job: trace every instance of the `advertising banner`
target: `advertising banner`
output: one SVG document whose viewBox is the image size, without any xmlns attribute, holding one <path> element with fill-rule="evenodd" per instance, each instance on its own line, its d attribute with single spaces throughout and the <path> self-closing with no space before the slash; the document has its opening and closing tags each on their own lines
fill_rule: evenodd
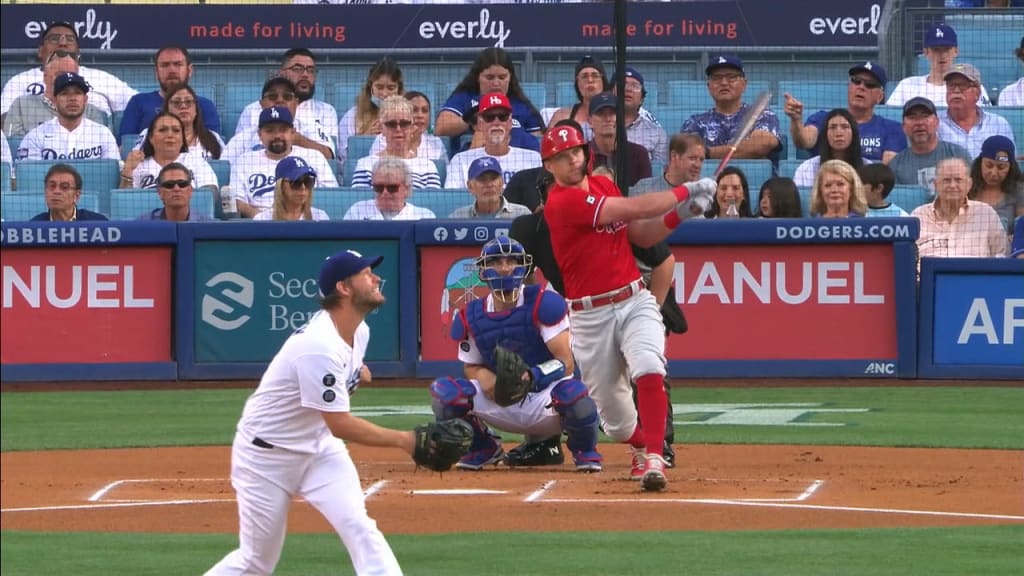
<svg viewBox="0 0 1024 576">
<path fill-rule="evenodd" d="M 612 4 L 608 2 L 526 5 L 509 3 L 449 5 L 435 4 L 368 6 L 292 5 L 248 5 L 242 10 L 230 5 L 180 5 L 169 11 L 163 5 L 87 5 L 3 4 L 0 22 L 4 49 L 37 47 L 47 22 L 69 21 L 75 25 L 83 49 L 157 49 L 160 45 L 177 44 L 194 49 L 287 49 L 298 45 L 314 49 L 424 49 L 506 47 L 610 47 L 614 40 Z M 627 32 L 629 46 L 708 47 L 833 46 L 875 48 L 883 2 L 868 0 L 821 2 L 814 0 L 696 0 L 684 2 L 629 3 Z M 154 22 L 158 22 L 160 34 L 154 34 Z"/>
<path fill-rule="evenodd" d="M 319 307 L 318 273 L 323 260 L 338 251 L 338 242 L 322 240 L 237 241 L 195 241 L 195 363 L 267 363 L 292 332 L 302 326 Z M 385 281 L 381 289 L 390 302 L 368 315 L 367 320 L 372 335 L 365 359 L 372 361 L 399 359 L 398 241 L 354 240 L 346 246 L 364 254 L 383 255 L 385 260 L 374 271 Z"/>
<path fill-rule="evenodd" d="M 1024 378 L 1024 276 L 1017 274 L 937 273 L 934 280 L 934 295 L 932 361 L 935 365 L 990 365 L 1019 367 Z"/>
<path fill-rule="evenodd" d="M 7 248 L 3 251 L 2 268 L 3 303 L 0 360 L 4 364 L 100 364 L 171 361 L 172 274 L 171 247 L 62 247 L 58 248 Z"/>
</svg>

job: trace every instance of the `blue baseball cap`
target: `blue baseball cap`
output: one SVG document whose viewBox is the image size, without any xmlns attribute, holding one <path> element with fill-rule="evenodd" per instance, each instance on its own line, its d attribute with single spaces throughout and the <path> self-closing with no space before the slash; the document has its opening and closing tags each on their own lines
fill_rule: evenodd
<svg viewBox="0 0 1024 576">
<path fill-rule="evenodd" d="M 84 94 L 89 92 L 89 86 L 85 79 L 78 74 L 71 72 L 67 72 L 58 76 L 54 81 L 54 94 L 59 94 L 65 89 L 71 86 L 77 86 L 81 88 Z"/>
<path fill-rule="evenodd" d="M 1000 135 L 994 135 L 987 138 L 983 143 L 980 155 L 982 158 L 986 158 L 1000 162 L 1008 163 L 1014 161 L 1015 157 L 1015 147 L 1013 142 L 1007 137 Z"/>
<path fill-rule="evenodd" d="M 1015 220 L 1013 243 L 1012 242 L 1010 257 L 1015 258 L 1024 254 L 1024 216 L 1020 216 Z"/>
<path fill-rule="evenodd" d="M 600 110 L 606 108 L 616 109 L 616 97 L 611 93 L 607 92 L 603 92 L 592 97 L 589 107 L 589 114 L 595 114 Z"/>
<path fill-rule="evenodd" d="M 633 78 L 639 82 L 642 88 L 644 85 L 644 78 L 634 67 L 628 66 L 625 69 L 625 78 Z M 611 83 L 615 84 L 617 77 L 618 71 L 611 77 Z"/>
<path fill-rule="evenodd" d="M 275 175 L 277 179 L 286 179 L 290 181 L 296 181 L 308 175 L 317 178 L 317 172 L 303 159 L 296 156 L 289 156 L 280 160 L 276 166 Z"/>
<path fill-rule="evenodd" d="M 938 24 L 929 29 L 924 42 L 925 48 L 940 47 L 955 47 L 958 45 L 956 33 L 953 28 L 945 24 Z"/>
<path fill-rule="evenodd" d="M 742 73 L 744 72 L 742 61 L 737 55 L 722 54 L 712 58 L 705 70 L 706 75 L 710 76 L 715 69 L 724 67 L 733 68 Z"/>
<path fill-rule="evenodd" d="M 468 170 L 468 179 L 475 180 L 485 173 L 489 172 L 493 172 L 501 176 L 502 174 L 502 169 L 499 162 L 494 158 L 488 156 L 484 156 L 474 160 L 471 164 Z"/>
<path fill-rule="evenodd" d="M 383 256 L 365 256 L 353 250 L 345 250 L 326 259 L 321 268 L 318 281 L 320 292 L 325 297 L 335 292 L 337 282 L 342 281 L 358 273 L 368 267 L 375 268 L 383 261 Z"/>
<path fill-rule="evenodd" d="M 272 106 L 261 111 L 259 118 L 258 127 L 261 128 L 268 124 L 279 123 L 285 124 L 291 126 L 293 125 L 293 119 L 291 113 L 286 107 L 277 106 Z"/>
<path fill-rule="evenodd" d="M 851 76 L 860 72 L 866 72 L 875 77 L 882 86 L 884 88 L 887 82 L 887 75 L 883 66 L 877 62 L 869 61 L 868 60 L 849 69 L 849 73 Z"/>
</svg>

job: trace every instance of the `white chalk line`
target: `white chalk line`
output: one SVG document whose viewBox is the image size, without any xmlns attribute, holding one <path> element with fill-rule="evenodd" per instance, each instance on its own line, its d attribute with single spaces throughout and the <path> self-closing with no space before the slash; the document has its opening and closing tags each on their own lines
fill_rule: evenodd
<svg viewBox="0 0 1024 576">
<path fill-rule="evenodd" d="M 555 480 L 551 480 L 543 484 L 541 488 L 533 492 L 526 497 L 523 501 L 527 503 L 537 501 L 547 493 L 550 489 L 554 487 L 557 481 Z"/>
</svg>

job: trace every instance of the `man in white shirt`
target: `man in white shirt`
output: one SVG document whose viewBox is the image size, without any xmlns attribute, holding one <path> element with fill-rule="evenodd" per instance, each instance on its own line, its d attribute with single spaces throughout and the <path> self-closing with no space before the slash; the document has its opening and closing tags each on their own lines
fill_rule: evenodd
<svg viewBox="0 0 1024 576">
<path fill-rule="evenodd" d="M 400 158 L 388 156 L 380 158 L 374 167 L 372 181 L 375 198 L 356 202 L 348 209 L 343 217 L 344 220 L 415 220 L 437 218 L 430 209 L 416 206 L 407 201 L 413 189 L 412 176 L 406 163 Z"/>
<path fill-rule="evenodd" d="M 305 48 L 294 48 L 285 52 L 279 74 L 294 83 L 294 93 L 298 100 L 295 116 L 297 124 L 312 126 L 313 134 L 302 132 L 315 141 L 329 141 L 332 145 L 327 149 L 321 151 L 327 159 L 334 159 L 334 148 L 338 139 L 338 119 L 336 109 L 330 104 L 313 98 L 316 88 L 316 77 L 318 72 L 313 53 Z M 262 108 L 261 103 L 257 100 L 244 108 L 239 118 L 236 133 L 255 128 L 257 119 Z"/>
<path fill-rule="evenodd" d="M 57 77 L 54 83 L 55 104 L 58 116 L 33 129 L 23 139 L 17 153 L 18 160 L 87 159 L 121 159 L 119 147 L 109 128 L 84 117 L 89 98 L 90 87 L 82 76 L 69 72 Z"/>
<path fill-rule="evenodd" d="M 985 111 L 978 105 L 976 96 L 981 87 L 981 74 L 972 64 L 956 64 L 945 76 L 947 109 L 940 111 L 939 136 L 941 140 L 957 144 L 967 149 L 972 157 L 977 157 L 980 153 L 983 142 L 989 137 L 995 135 L 1005 136 L 1013 143 L 1015 134 L 1006 119 L 992 112 Z"/>
<path fill-rule="evenodd" d="M 333 171 L 321 154 L 313 150 L 293 145 L 294 131 L 292 114 L 287 108 L 275 106 L 263 110 L 259 117 L 259 133 L 264 149 L 247 152 L 239 156 L 232 164 L 230 183 L 233 189 L 239 214 L 245 218 L 252 218 L 260 211 L 271 208 L 273 204 L 277 162 L 288 156 L 293 155 L 303 158 L 318 173 L 318 183 L 325 187 L 337 187 L 338 183 Z"/>
<path fill-rule="evenodd" d="M 940 104 L 946 102 L 946 92 L 945 75 L 954 65 L 958 52 L 958 43 L 957 36 L 953 28 L 945 24 L 938 24 L 929 29 L 924 41 L 924 54 L 930 65 L 929 73 L 921 76 L 912 76 L 902 79 L 885 103 L 890 106 L 901 106 L 914 97 L 923 97 Z M 978 105 L 990 105 L 987 93 L 982 86 L 978 100 Z"/>
<path fill-rule="evenodd" d="M 512 127 L 512 107 L 506 95 L 502 93 L 495 92 L 482 96 L 474 119 L 476 131 L 485 134 L 484 146 L 470 149 L 455 155 L 452 159 L 447 172 L 445 188 L 450 189 L 466 188 L 469 166 L 475 159 L 487 156 L 493 158 L 503 166 L 503 180 L 505 185 L 517 171 L 541 166 L 541 157 L 536 151 L 510 146 Z"/>
<path fill-rule="evenodd" d="M 1006 87 L 998 94 L 998 106 L 1024 106 L 1024 75 L 1014 83 Z M 1024 65 L 1024 36 L 1022 36 L 1020 46 L 1015 51 L 1016 56 Z"/>
<path fill-rule="evenodd" d="M 92 104 L 108 115 L 116 111 L 124 111 L 128 102 L 137 92 L 124 82 L 109 73 L 96 69 L 80 66 L 79 73 L 87 82 L 94 95 Z M 15 99 L 22 94 L 40 94 L 44 93 L 43 70 L 41 66 L 20 73 L 8 80 L 0 94 L 0 115 L 6 115 Z M 38 59 L 41 64 L 47 62 L 51 53 L 58 50 L 79 53 L 78 36 L 73 26 L 65 22 L 56 22 L 49 25 L 40 37 L 41 41 L 38 51 Z"/>
<path fill-rule="evenodd" d="M 276 76 L 267 80 L 264 84 L 259 103 L 263 109 L 275 106 L 287 107 L 292 114 L 295 129 L 293 139 L 293 145 L 320 151 L 326 158 L 331 158 L 333 143 L 322 131 L 316 130 L 316 126 L 296 115 L 298 103 L 295 93 L 295 86 L 292 81 L 282 76 Z M 253 128 L 240 132 L 236 132 L 222 151 L 220 159 L 232 162 L 244 152 L 263 149 L 258 130 L 254 125 Z"/>
<path fill-rule="evenodd" d="M 351 396 L 359 386 L 368 384 L 373 377 L 363 362 L 371 335 L 365 317 L 385 303 L 380 277 L 373 272 L 383 259 L 345 250 L 330 257 L 323 263 L 318 278 L 322 309 L 288 338 L 267 368 L 257 389 L 247 400 L 236 429 L 231 456 L 232 484 L 237 494 L 239 517 L 239 547 L 206 572 L 207 576 L 274 573 L 285 541 L 288 514 L 293 498 L 300 496 L 317 510 L 334 527 L 347 550 L 355 574 L 401 576 L 402 571 L 385 538 L 367 511 L 359 475 L 345 442 L 402 450 L 411 456 L 416 449 L 417 433 L 381 427 L 352 414 Z"/>
</svg>

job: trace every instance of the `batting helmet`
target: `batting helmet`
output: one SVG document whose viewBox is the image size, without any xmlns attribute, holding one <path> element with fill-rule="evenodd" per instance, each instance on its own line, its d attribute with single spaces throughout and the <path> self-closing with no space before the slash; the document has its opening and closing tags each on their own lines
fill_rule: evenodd
<svg viewBox="0 0 1024 576">
<path fill-rule="evenodd" d="M 571 126 L 562 125 L 553 127 L 546 132 L 541 143 L 541 153 L 542 159 L 548 159 L 561 152 L 572 148 L 586 146 L 587 144 L 581 131 Z"/>
<path fill-rule="evenodd" d="M 482 247 L 480 255 L 476 262 L 479 270 L 479 278 L 486 283 L 491 290 L 510 291 L 515 291 L 519 289 L 529 274 L 532 267 L 533 257 L 526 252 L 524 245 L 509 236 L 499 236 L 489 241 Z M 511 258 L 515 260 L 516 264 L 508 275 L 502 275 L 494 267 L 494 261 L 502 258 Z"/>
</svg>

